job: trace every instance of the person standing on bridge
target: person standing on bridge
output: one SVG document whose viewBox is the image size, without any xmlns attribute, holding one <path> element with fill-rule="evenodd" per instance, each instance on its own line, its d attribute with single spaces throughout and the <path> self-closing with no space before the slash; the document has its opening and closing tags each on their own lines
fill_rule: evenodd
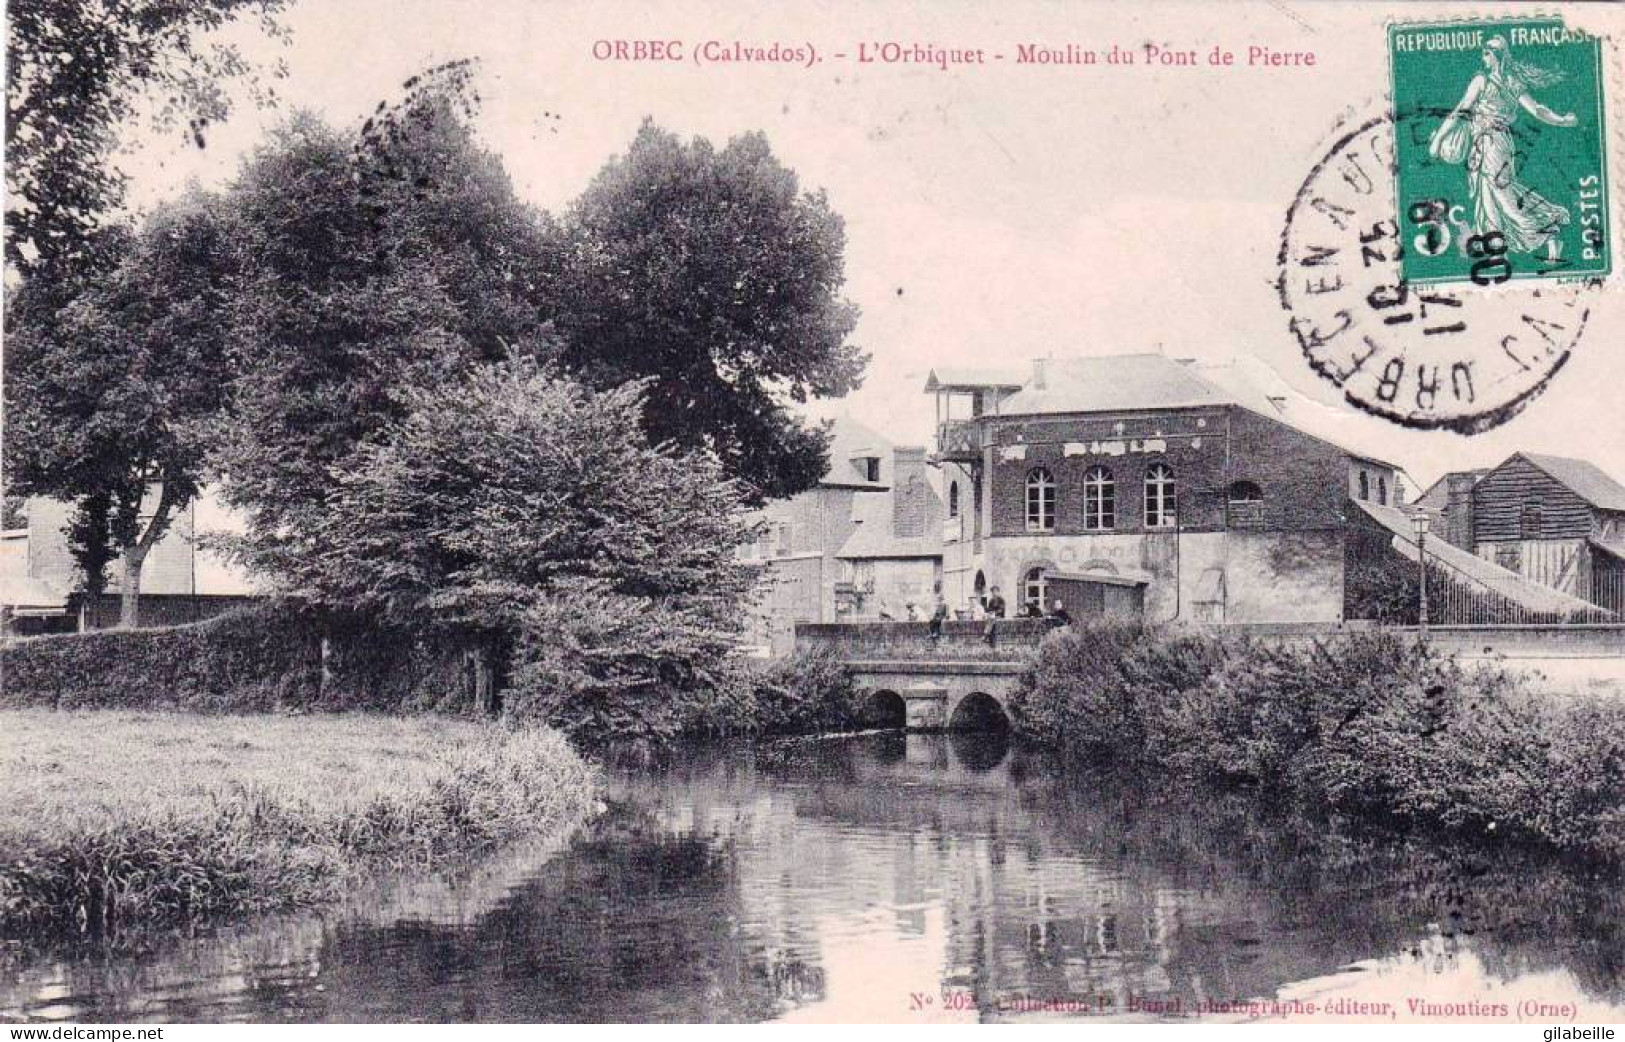
<svg viewBox="0 0 1625 1042">
<path fill-rule="evenodd" d="M 945 600 L 939 588 L 935 593 L 935 602 L 930 621 L 930 636 L 933 641 L 937 641 L 941 639 L 943 623 L 949 618 L 949 610 Z"/>
<path fill-rule="evenodd" d="M 991 589 L 985 606 L 986 622 L 983 639 L 990 648 L 995 645 L 995 632 L 997 621 L 1004 618 L 1006 606 L 999 587 L 995 584 Z"/>
</svg>

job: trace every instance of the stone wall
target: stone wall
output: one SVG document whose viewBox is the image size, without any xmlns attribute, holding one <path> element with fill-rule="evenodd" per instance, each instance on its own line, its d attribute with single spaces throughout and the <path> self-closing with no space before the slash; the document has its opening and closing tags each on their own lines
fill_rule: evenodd
<svg viewBox="0 0 1625 1042">
<path fill-rule="evenodd" d="M 829 650 L 844 658 L 885 660 L 890 659 L 980 657 L 1004 657 L 1005 652 L 1025 652 L 1034 649 L 1053 627 L 1044 620 L 1011 620 L 996 622 L 994 645 L 990 648 L 985 639 L 986 623 L 978 621 L 950 621 L 943 624 L 941 639 L 931 639 L 929 623 L 905 623 L 800 624 L 796 628 L 797 648 Z"/>
</svg>

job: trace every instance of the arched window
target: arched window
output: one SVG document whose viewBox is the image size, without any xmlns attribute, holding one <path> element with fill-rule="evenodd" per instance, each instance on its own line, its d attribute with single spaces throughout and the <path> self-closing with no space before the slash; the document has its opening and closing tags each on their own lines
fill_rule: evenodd
<svg viewBox="0 0 1625 1042">
<path fill-rule="evenodd" d="M 1022 606 L 1036 603 L 1041 610 L 1046 604 L 1046 599 L 1047 586 L 1045 577 L 1046 571 L 1043 566 L 1035 566 L 1028 569 L 1023 575 L 1022 590 Z"/>
<path fill-rule="evenodd" d="M 949 484 L 947 509 L 949 518 L 955 518 L 959 516 L 959 486 L 957 481 L 954 481 Z"/>
<path fill-rule="evenodd" d="M 1262 491 L 1259 485 L 1251 481 L 1245 480 L 1239 480 L 1234 482 L 1229 486 L 1228 501 L 1232 503 L 1252 503 L 1261 502 L 1263 498 Z"/>
<path fill-rule="evenodd" d="M 1361 500 L 1369 500 L 1370 496 L 1369 478 L 1366 471 L 1360 470 L 1358 473 L 1358 498 Z"/>
<path fill-rule="evenodd" d="M 1093 466 L 1086 471 L 1084 477 L 1084 529 L 1089 530 L 1108 530 L 1115 527 L 1115 483 L 1110 471 L 1102 466 Z"/>
<path fill-rule="evenodd" d="M 1377 500 L 1380 505 L 1387 505 L 1387 485 L 1385 476 L 1379 475 L 1377 479 Z"/>
<path fill-rule="evenodd" d="M 1038 467 L 1029 472 L 1026 485 L 1026 526 L 1029 531 L 1053 531 L 1055 523 L 1056 495 L 1056 486 L 1052 475 L 1046 468 Z"/>
<path fill-rule="evenodd" d="M 987 598 L 987 585 L 985 576 L 982 571 L 978 570 L 975 574 L 973 584 L 973 595 L 976 601 L 985 606 Z"/>
<path fill-rule="evenodd" d="M 1148 468 L 1145 479 L 1145 523 L 1148 528 L 1174 527 L 1176 516 L 1176 491 L 1173 469 L 1166 464 L 1158 463 Z"/>
</svg>

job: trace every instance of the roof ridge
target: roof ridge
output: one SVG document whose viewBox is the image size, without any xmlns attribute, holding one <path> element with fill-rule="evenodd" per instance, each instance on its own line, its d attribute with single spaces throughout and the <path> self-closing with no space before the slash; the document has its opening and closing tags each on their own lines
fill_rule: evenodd
<svg viewBox="0 0 1625 1042">
<path fill-rule="evenodd" d="M 1500 466 L 1514 458 L 1521 457 L 1539 469 L 1550 478 L 1592 505 L 1606 509 L 1620 509 L 1599 501 L 1598 489 L 1577 487 L 1573 475 L 1566 476 L 1553 470 L 1551 466 L 1542 464 L 1542 460 L 1577 466 L 1608 483 L 1612 487 L 1606 491 L 1625 497 L 1625 484 L 1591 460 L 1579 457 L 1572 457 L 1518 450 Z"/>
</svg>

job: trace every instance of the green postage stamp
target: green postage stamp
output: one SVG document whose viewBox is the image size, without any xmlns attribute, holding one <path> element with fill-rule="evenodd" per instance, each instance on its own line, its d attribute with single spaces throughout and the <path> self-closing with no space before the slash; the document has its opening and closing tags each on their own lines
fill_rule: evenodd
<svg viewBox="0 0 1625 1042">
<path fill-rule="evenodd" d="M 1513 279 L 1599 277 L 1611 272 L 1601 41 L 1551 18 L 1390 25 L 1388 41 L 1396 138 L 1397 202 L 1404 232 L 1402 274 L 1409 282 L 1497 284 Z"/>
</svg>

